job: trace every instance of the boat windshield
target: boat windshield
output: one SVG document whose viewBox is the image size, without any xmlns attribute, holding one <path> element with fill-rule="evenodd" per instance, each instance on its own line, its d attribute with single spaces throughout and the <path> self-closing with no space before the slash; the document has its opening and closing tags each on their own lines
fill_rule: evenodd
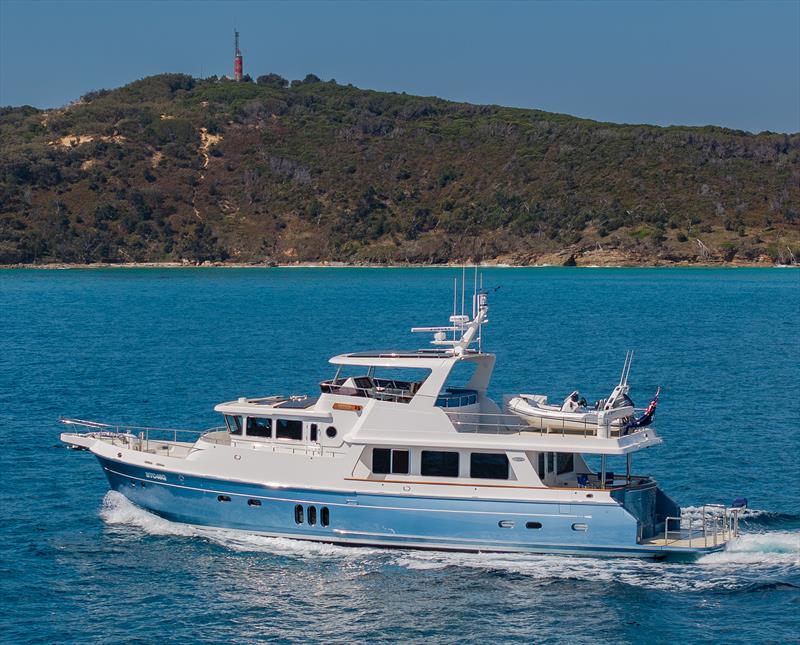
<svg viewBox="0 0 800 645">
<path fill-rule="evenodd" d="M 336 394 L 364 397 L 396 402 L 406 403 L 410 401 L 430 374 L 431 370 L 422 368 L 392 368 L 348 366 L 348 369 L 340 368 L 332 379 L 321 382 L 320 387 L 322 393 Z"/>
</svg>

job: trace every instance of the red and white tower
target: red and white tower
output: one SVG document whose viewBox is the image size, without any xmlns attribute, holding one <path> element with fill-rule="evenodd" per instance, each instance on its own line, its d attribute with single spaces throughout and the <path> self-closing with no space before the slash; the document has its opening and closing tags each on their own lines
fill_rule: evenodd
<svg viewBox="0 0 800 645">
<path fill-rule="evenodd" d="M 235 47 L 234 70 L 234 80 L 238 81 L 242 81 L 243 71 L 243 61 L 239 46 L 239 32 L 235 30 Z"/>
</svg>

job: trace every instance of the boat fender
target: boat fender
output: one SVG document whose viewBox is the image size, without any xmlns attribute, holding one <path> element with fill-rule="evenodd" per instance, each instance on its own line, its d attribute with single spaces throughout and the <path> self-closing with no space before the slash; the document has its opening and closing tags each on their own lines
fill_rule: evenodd
<svg viewBox="0 0 800 645">
<path fill-rule="evenodd" d="M 733 500 L 732 505 L 733 508 L 743 508 L 741 509 L 747 508 L 748 504 L 747 498 L 743 497 L 738 497 Z"/>
</svg>

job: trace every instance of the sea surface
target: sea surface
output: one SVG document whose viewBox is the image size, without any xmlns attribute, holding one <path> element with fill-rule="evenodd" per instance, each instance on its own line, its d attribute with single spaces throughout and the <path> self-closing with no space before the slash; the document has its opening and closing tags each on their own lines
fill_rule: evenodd
<svg viewBox="0 0 800 645">
<path fill-rule="evenodd" d="M 636 404 L 645 406 L 660 384 L 664 390 L 655 422 L 666 444 L 634 456 L 634 471 L 652 474 L 683 507 L 749 498 L 742 536 L 725 551 L 692 561 L 655 562 L 551 556 L 460 554 L 336 547 L 191 527 L 163 521 L 110 492 L 99 465 L 89 453 L 68 451 L 59 443 L 59 416 L 198 429 L 218 424 L 213 405 L 239 396 L 315 392 L 318 382 L 334 373 L 327 359 L 336 353 L 373 348 L 417 347 L 428 340 L 408 333 L 411 326 L 443 324 L 451 312 L 454 269 L 200 269 L 0 270 L 0 641 L 7 643 L 383 642 L 690 643 L 798 642 L 800 608 L 800 272 L 789 269 L 486 269 L 482 281 L 490 289 L 490 323 L 485 329 L 483 348 L 498 354 L 493 393 L 546 393 L 557 399 L 579 387 L 589 401 L 607 396 L 618 379 L 626 349 L 636 350 L 631 379 Z"/>
</svg>

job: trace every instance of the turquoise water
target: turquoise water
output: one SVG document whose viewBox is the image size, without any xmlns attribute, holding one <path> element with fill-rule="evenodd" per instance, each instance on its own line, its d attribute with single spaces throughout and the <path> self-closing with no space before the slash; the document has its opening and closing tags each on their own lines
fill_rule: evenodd
<svg viewBox="0 0 800 645">
<path fill-rule="evenodd" d="M 163 521 L 108 493 L 104 475 L 91 455 L 66 451 L 58 442 L 59 415 L 196 429 L 217 423 L 212 405 L 243 395 L 313 392 L 317 382 L 333 374 L 327 358 L 335 353 L 380 347 L 416 347 L 425 339 L 408 334 L 410 326 L 442 324 L 451 312 L 453 269 L 241 269 L 0 271 L 0 462 L 2 509 L 0 532 L 0 639 L 4 642 L 249 642 L 255 640 L 353 642 L 419 641 L 446 642 L 797 642 L 800 607 L 800 397 L 800 273 L 794 270 L 622 269 L 558 269 L 486 269 L 484 283 L 494 288 L 484 348 L 498 353 L 493 394 L 526 391 L 562 396 L 579 387 L 590 401 L 607 395 L 618 378 L 626 348 L 637 350 L 631 377 L 636 404 L 646 404 L 659 384 L 664 390 L 656 421 L 666 445 L 635 456 L 635 471 L 652 474 L 684 507 L 748 496 L 751 508 L 743 524 L 745 535 L 727 551 L 692 562 L 661 563 L 545 556 L 448 554 L 335 547 L 187 527 Z"/>
</svg>

